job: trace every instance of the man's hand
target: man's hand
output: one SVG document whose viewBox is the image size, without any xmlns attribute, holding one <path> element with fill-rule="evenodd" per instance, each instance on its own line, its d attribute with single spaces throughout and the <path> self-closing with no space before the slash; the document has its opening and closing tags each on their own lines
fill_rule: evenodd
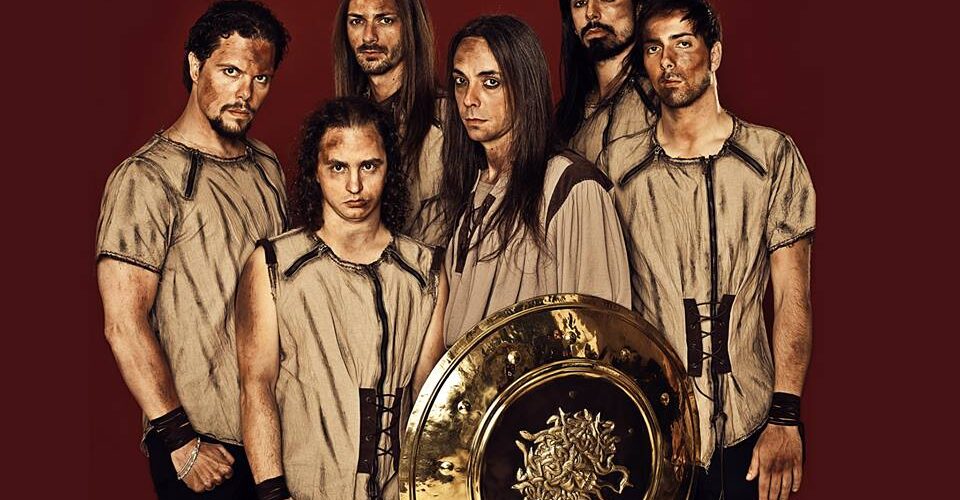
<svg viewBox="0 0 960 500">
<path fill-rule="evenodd" d="M 199 493 L 211 490 L 233 475 L 232 466 L 234 459 L 228 451 L 221 445 L 217 444 L 201 443 L 197 459 L 191 469 L 183 479 L 184 483 L 193 491 Z M 196 442 L 192 441 L 171 453 L 171 458 L 175 470 L 180 471 L 189 459 Z"/>
<path fill-rule="evenodd" d="M 802 476 L 802 445 L 798 426 L 767 425 L 754 448 L 750 467 L 747 476 L 747 480 L 754 480 L 759 476 L 759 500 L 786 500 L 791 492 L 797 492 L 800 487 Z"/>
</svg>

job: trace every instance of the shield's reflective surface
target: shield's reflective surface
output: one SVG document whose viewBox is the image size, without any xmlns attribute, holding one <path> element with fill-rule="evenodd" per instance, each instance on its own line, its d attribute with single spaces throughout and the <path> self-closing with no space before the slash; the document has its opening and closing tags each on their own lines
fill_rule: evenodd
<svg viewBox="0 0 960 500">
<path fill-rule="evenodd" d="M 607 301 L 583 295 L 562 294 L 540 297 L 516 304 L 485 319 L 451 348 L 430 375 L 413 408 L 403 441 L 400 466 L 401 498 L 560 500 L 688 498 L 698 446 L 696 406 L 681 364 L 653 327 L 626 309 Z"/>
</svg>

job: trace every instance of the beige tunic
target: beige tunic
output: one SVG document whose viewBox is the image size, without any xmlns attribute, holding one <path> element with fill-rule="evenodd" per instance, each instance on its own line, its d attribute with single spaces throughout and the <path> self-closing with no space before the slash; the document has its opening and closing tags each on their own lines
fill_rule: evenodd
<svg viewBox="0 0 960 500">
<path fill-rule="evenodd" d="M 246 155 L 229 160 L 207 155 L 156 134 L 149 142 L 112 172 L 103 197 L 97 237 L 97 257 L 114 258 L 146 269 L 161 275 L 150 320 L 171 368 L 177 394 L 197 432 L 238 445 L 241 440 L 238 373 L 235 346 L 233 300 L 238 277 L 257 240 L 281 233 L 285 225 L 283 173 L 275 156 L 262 144 L 250 141 Z"/>
<path fill-rule="evenodd" d="M 793 141 L 781 132 L 735 120 L 734 130 L 718 155 L 710 158 L 682 159 L 669 158 L 655 140 L 655 128 L 611 142 L 600 165 L 615 183 L 613 195 L 625 226 L 632 270 L 633 307 L 662 331 L 685 364 L 697 387 L 696 398 L 700 417 L 701 461 L 707 465 L 714 450 L 716 436 L 710 420 L 714 412 L 712 374 L 715 367 L 725 394 L 725 446 L 732 445 L 746 438 L 765 422 L 772 394 L 774 369 L 762 312 L 762 302 L 770 274 L 770 252 L 813 233 L 815 225 L 815 193 L 806 167 Z"/>
<path fill-rule="evenodd" d="M 296 229 L 272 240 L 276 262 L 274 278 L 281 353 L 280 371 L 275 391 L 281 420 L 283 466 L 289 489 L 297 500 L 330 499 L 367 499 L 366 485 L 375 461 L 380 485 L 385 488 L 385 498 L 397 498 L 396 472 L 399 442 L 409 410 L 409 387 L 435 305 L 440 258 L 432 249 L 402 235 L 396 236 L 377 261 L 365 266 L 340 260 L 314 232 Z M 372 417 L 366 422 L 361 420 L 363 402 L 369 407 L 376 392 L 384 394 L 383 406 L 397 409 L 397 415 L 384 414 L 381 423 L 386 432 L 379 432 Z M 383 453 L 378 460 L 373 459 L 378 445 Z"/>
<path fill-rule="evenodd" d="M 607 299 L 629 307 L 629 272 L 622 231 L 609 193 L 610 181 L 592 164 L 571 154 L 575 161 L 565 156 L 557 156 L 550 160 L 545 176 L 543 200 L 540 211 L 547 247 L 545 252 L 530 237 L 519 235 L 497 259 L 482 259 L 498 247 L 499 237 L 494 229 L 482 242 L 476 222 L 464 228 L 469 216 L 483 224 L 489 224 L 502 201 L 509 177 L 502 174 L 487 196 L 476 197 L 473 210 L 462 217 L 446 252 L 446 269 L 450 287 L 445 319 L 445 342 L 448 348 L 476 324 L 494 312 L 528 298 L 554 293 L 583 293 Z"/>
<path fill-rule="evenodd" d="M 648 79 L 644 77 L 635 77 L 626 81 L 616 96 L 603 106 L 598 106 L 596 95 L 589 99 L 584 114 L 584 119 L 580 127 L 570 141 L 569 147 L 594 163 L 599 162 L 599 156 L 608 144 L 618 138 L 640 132 L 650 127 L 657 118 L 652 95 L 652 88 Z"/>
<path fill-rule="evenodd" d="M 445 243 L 440 222 L 439 199 L 440 183 L 442 175 L 442 153 L 443 135 L 441 129 L 434 124 L 430 129 L 424 140 L 418 164 L 418 174 L 410 176 L 410 210 L 407 224 L 404 232 L 412 237 L 432 246 L 441 246 Z"/>
</svg>

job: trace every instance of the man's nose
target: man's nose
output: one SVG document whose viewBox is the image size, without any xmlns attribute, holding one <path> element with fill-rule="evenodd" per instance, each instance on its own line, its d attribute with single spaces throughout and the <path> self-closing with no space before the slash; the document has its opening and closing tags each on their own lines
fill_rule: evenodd
<svg viewBox="0 0 960 500">
<path fill-rule="evenodd" d="M 358 194 L 362 191 L 363 187 L 361 178 L 360 169 L 351 169 L 348 179 L 347 186 L 347 190 L 352 194 Z"/>
<path fill-rule="evenodd" d="M 372 22 L 364 24 L 363 38 L 363 42 L 368 44 L 372 44 L 378 42 L 378 35 L 377 31 L 376 24 Z"/>
</svg>

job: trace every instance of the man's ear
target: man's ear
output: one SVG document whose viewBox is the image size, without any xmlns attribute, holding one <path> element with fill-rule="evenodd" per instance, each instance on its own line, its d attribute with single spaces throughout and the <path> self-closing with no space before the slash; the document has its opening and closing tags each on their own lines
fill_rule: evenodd
<svg viewBox="0 0 960 500">
<path fill-rule="evenodd" d="M 710 51 L 710 68 L 711 72 L 716 72 L 720 66 L 722 58 L 722 44 L 720 41 L 716 41 Z"/>
<path fill-rule="evenodd" d="M 188 53 L 188 60 L 191 79 L 195 85 L 198 82 L 200 70 L 202 66 L 202 63 L 193 51 Z"/>
</svg>

